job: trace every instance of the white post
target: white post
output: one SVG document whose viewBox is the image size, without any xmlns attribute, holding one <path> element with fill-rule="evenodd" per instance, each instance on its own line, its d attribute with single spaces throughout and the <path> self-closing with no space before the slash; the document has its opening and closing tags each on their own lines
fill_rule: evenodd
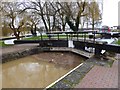
<svg viewBox="0 0 120 90">
<path fill-rule="evenodd" d="M 74 48 L 73 41 L 72 40 L 68 40 L 68 47 Z"/>
</svg>

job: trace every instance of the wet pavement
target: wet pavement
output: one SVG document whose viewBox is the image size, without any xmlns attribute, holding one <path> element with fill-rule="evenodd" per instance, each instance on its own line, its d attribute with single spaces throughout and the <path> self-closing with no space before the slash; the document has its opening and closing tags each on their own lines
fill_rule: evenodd
<svg viewBox="0 0 120 90">
<path fill-rule="evenodd" d="M 0 55 L 3 54 L 7 53 L 14 52 L 27 49 L 31 49 L 30 48 L 38 46 L 38 44 L 19 44 L 17 45 L 16 45 L 5 47 L 0 48 Z"/>
<path fill-rule="evenodd" d="M 99 66 L 94 66 L 86 75 L 82 80 L 75 88 L 118 88 L 118 60 L 114 61 L 114 62 L 111 68 L 107 67 Z"/>
</svg>

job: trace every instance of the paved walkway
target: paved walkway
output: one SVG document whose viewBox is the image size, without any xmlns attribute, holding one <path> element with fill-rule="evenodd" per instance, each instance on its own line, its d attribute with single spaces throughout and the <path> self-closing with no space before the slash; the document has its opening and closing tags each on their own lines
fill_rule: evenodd
<svg viewBox="0 0 120 90">
<path fill-rule="evenodd" d="M 99 66 L 94 66 L 82 80 L 75 88 L 118 88 L 118 60 L 114 61 L 114 62 L 111 68 Z"/>
<path fill-rule="evenodd" d="M 22 50 L 31 48 L 39 45 L 40 44 L 20 44 L 12 46 L 1 48 L 0 49 L 1 52 L 0 55 L 3 54 L 13 52 Z"/>
</svg>

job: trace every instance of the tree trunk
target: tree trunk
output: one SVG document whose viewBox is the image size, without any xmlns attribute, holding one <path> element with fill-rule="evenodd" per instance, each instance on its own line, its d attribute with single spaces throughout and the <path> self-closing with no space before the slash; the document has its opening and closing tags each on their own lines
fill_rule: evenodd
<svg viewBox="0 0 120 90">
<path fill-rule="evenodd" d="M 66 16 L 66 21 L 71 29 L 74 31 L 77 31 L 76 26 L 74 26 L 74 25 L 70 20 L 69 16 Z"/>
<path fill-rule="evenodd" d="M 95 22 L 94 24 L 94 19 L 92 19 L 92 29 L 94 32 L 94 26 Z"/>
<path fill-rule="evenodd" d="M 64 24 L 62 25 L 63 29 L 62 27 L 63 31 L 65 31 L 65 28 L 66 24 Z"/>
<path fill-rule="evenodd" d="M 16 36 L 17 40 L 20 40 L 20 36 L 17 34 Z"/>
<path fill-rule="evenodd" d="M 46 32 L 48 32 L 48 28 L 45 20 L 43 15 L 41 16 L 43 21 L 43 22 L 45 26 Z"/>
<path fill-rule="evenodd" d="M 53 19 L 52 31 L 54 31 L 55 25 L 55 16 L 54 14 Z"/>
<path fill-rule="evenodd" d="M 34 35 L 33 27 L 33 23 L 31 26 L 31 34 Z"/>
<path fill-rule="evenodd" d="M 61 18 L 62 22 L 62 31 L 65 31 L 66 21 L 64 20 L 64 16 L 63 14 Z"/>
<path fill-rule="evenodd" d="M 50 21 L 50 17 L 48 17 L 48 21 L 49 31 L 51 31 Z"/>
<path fill-rule="evenodd" d="M 35 24 L 34 32 L 34 36 L 37 36 L 36 30 L 37 28 Z"/>
<path fill-rule="evenodd" d="M 41 2 L 37 2 L 39 3 L 40 10 L 40 14 L 38 15 L 40 15 L 45 26 L 46 32 L 48 32 L 48 28 L 44 17 L 43 11 L 43 7 L 41 6 Z"/>
<path fill-rule="evenodd" d="M 76 19 L 75 26 L 76 24 L 76 31 L 78 31 L 79 27 L 79 22 L 80 16 L 79 13 Z"/>
<path fill-rule="evenodd" d="M 17 40 L 20 40 L 19 31 L 18 33 L 14 31 L 14 34 Z"/>
</svg>

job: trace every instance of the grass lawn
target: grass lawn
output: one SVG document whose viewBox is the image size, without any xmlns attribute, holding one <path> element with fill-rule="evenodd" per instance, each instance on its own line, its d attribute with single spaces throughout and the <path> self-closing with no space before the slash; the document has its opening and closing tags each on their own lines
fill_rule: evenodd
<svg viewBox="0 0 120 90">
<path fill-rule="evenodd" d="M 41 38 L 41 36 L 33 36 L 31 37 L 22 39 L 25 40 L 40 40 Z M 47 35 L 43 35 L 42 37 L 43 39 L 47 39 L 48 38 Z"/>
<path fill-rule="evenodd" d="M 119 39 L 116 43 L 116 44 L 120 45 L 120 41 Z"/>
<path fill-rule="evenodd" d="M 24 40 L 41 40 L 41 36 L 32 36 L 34 37 L 24 38 Z M 44 39 L 48 39 L 50 38 L 46 35 L 43 35 L 42 38 Z M 59 38 L 68 38 L 64 35 L 60 35 Z M 56 38 L 57 40 L 58 36 L 57 35 L 50 37 L 55 39 Z"/>
<path fill-rule="evenodd" d="M 41 36 L 32 36 L 34 37 L 25 38 L 22 40 L 41 40 Z M 60 40 L 61 39 L 67 39 L 67 36 L 65 35 L 59 35 Z M 42 38 L 45 39 L 49 39 L 49 37 L 47 35 L 43 35 Z M 50 38 L 58 39 L 57 38 L 59 37 L 56 35 L 55 35 Z M 69 35 L 69 37 L 77 37 L 77 35 Z M 79 35 L 79 37 L 85 37 L 83 35 Z M 86 37 L 89 37 L 87 34 Z"/>
</svg>

